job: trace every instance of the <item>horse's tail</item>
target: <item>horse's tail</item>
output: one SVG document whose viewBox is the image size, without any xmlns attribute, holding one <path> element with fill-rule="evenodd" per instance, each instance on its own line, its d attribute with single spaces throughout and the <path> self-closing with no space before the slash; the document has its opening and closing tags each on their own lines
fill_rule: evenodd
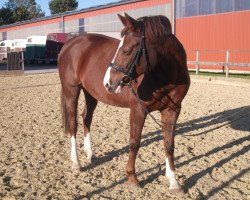
<svg viewBox="0 0 250 200">
<path fill-rule="evenodd" d="M 65 95 L 64 96 L 63 92 L 61 88 L 61 107 L 62 123 L 62 127 L 64 131 L 64 133 L 66 133 L 67 135 L 68 131 L 68 113 L 66 108 L 66 104 Z"/>
</svg>

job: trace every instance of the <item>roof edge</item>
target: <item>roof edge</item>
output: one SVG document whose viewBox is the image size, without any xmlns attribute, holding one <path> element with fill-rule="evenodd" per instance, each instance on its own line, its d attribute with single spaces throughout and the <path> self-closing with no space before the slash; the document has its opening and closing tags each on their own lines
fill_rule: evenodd
<svg viewBox="0 0 250 200">
<path fill-rule="evenodd" d="M 50 19 L 54 19 L 71 15 L 73 15 L 81 13 L 89 12 L 102 9 L 118 6 L 127 4 L 139 2 L 144 1 L 146 0 L 122 0 L 120 1 L 119 1 L 102 5 L 95 6 L 87 8 L 84 8 L 79 10 L 69 11 L 63 13 L 55 14 L 50 16 L 40 17 L 42 18 L 37 18 L 29 20 L 18 22 L 11 24 L 4 25 L 0 26 L 0 32 L 2 28 L 3 29 L 18 26 L 31 23 L 43 21 Z"/>
</svg>

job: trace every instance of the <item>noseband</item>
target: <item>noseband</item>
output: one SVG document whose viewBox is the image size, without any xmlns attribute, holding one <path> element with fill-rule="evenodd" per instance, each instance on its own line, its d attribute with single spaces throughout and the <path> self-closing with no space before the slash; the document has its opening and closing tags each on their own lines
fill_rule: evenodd
<svg viewBox="0 0 250 200">
<path fill-rule="evenodd" d="M 131 36 L 140 38 L 140 41 L 139 46 L 136 52 L 133 57 L 133 58 L 128 66 L 128 68 L 126 68 L 119 66 L 114 63 L 110 63 L 109 67 L 110 67 L 124 74 L 124 75 L 121 80 L 120 80 L 118 85 L 123 85 L 121 86 L 127 85 L 133 80 L 134 80 L 132 75 L 137 64 L 138 66 L 140 59 L 141 55 L 143 55 L 145 63 L 144 70 L 148 65 L 148 57 L 146 48 L 145 43 L 145 31 L 144 24 L 142 21 L 141 26 L 141 35 L 131 32 L 126 32 L 125 35 L 131 35 Z"/>
</svg>

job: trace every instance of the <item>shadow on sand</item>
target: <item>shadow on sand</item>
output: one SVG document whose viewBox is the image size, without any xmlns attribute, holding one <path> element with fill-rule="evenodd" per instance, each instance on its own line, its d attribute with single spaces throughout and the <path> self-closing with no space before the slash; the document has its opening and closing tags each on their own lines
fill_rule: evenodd
<svg viewBox="0 0 250 200">
<path fill-rule="evenodd" d="M 186 134 L 201 128 L 206 130 L 198 131 L 197 135 L 207 134 L 211 132 L 224 126 L 229 126 L 234 129 L 244 131 L 250 133 L 250 124 L 249 120 L 250 114 L 250 106 L 243 107 L 221 112 L 200 118 L 188 121 L 184 123 L 180 123 L 175 133 L 177 135 L 186 135 Z M 229 156 L 223 158 L 215 164 L 203 170 L 196 173 L 189 177 L 185 180 L 183 189 L 186 192 L 194 186 L 197 182 L 200 179 L 207 174 L 212 172 L 213 169 L 222 167 L 225 164 L 235 158 L 246 153 L 250 150 L 250 145 L 244 146 L 242 144 L 242 148 L 237 152 L 233 153 Z M 185 161 L 176 164 L 177 169 L 179 167 L 198 160 L 231 148 L 244 142 L 250 140 L 250 135 L 238 138 L 233 141 L 217 147 L 201 155 L 195 156 Z M 94 162 L 88 166 L 82 168 L 83 171 L 87 170 L 91 168 L 95 167 L 112 160 L 114 157 L 118 157 L 123 154 L 129 152 L 129 147 L 128 145 L 120 149 L 107 153 L 106 155 L 94 160 Z M 149 172 L 153 173 L 139 184 L 144 188 L 147 184 L 151 183 L 160 176 L 165 174 L 164 164 L 164 163 L 137 173 L 138 176 Z M 247 173 L 250 169 L 250 168 L 246 168 L 241 170 L 241 172 L 222 184 L 208 192 L 208 195 L 201 198 L 202 199 L 212 196 L 222 189 L 228 186 L 232 182 Z M 145 147 L 154 142 L 162 140 L 162 135 L 159 130 L 154 132 L 150 132 L 142 136 L 141 147 Z M 125 177 L 118 181 L 106 187 L 99 188 L 88 193 L 87 199 L 91 197 L 96 194 L 101 195 L 101 193 L 114 187 L 118 185 L 127 182 Z M 75 199 L 81 199 L 83 196 L 80 197 Z M 178 162 L 178 158 L 174 159 Z"/>
</svg>

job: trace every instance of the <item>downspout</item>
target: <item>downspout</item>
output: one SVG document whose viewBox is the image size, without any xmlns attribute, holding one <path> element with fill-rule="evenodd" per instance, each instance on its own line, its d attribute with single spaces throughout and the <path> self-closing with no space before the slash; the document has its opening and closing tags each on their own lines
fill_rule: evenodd
<svg viewBox="0 0 250 200">
<path fill-rule="evenodd" d="M 65 26 L 64 15 L 62 15 L 61 20 L 62 18 L 61 24 L 62 22 L 62 33 L 65 33 Z"/>
<path fill-rule="evenodd" d="M 172 32 L 175 36 L 176 32 L 176 25 L 175 27 L 176 23 L 175 24 L 176 21 L 176 13 L 175 15 L 176 11 L 175 13 L 176 9 L 175 11 L 176 7 L 176 0 L 172 0 Z"/>
</svg>

